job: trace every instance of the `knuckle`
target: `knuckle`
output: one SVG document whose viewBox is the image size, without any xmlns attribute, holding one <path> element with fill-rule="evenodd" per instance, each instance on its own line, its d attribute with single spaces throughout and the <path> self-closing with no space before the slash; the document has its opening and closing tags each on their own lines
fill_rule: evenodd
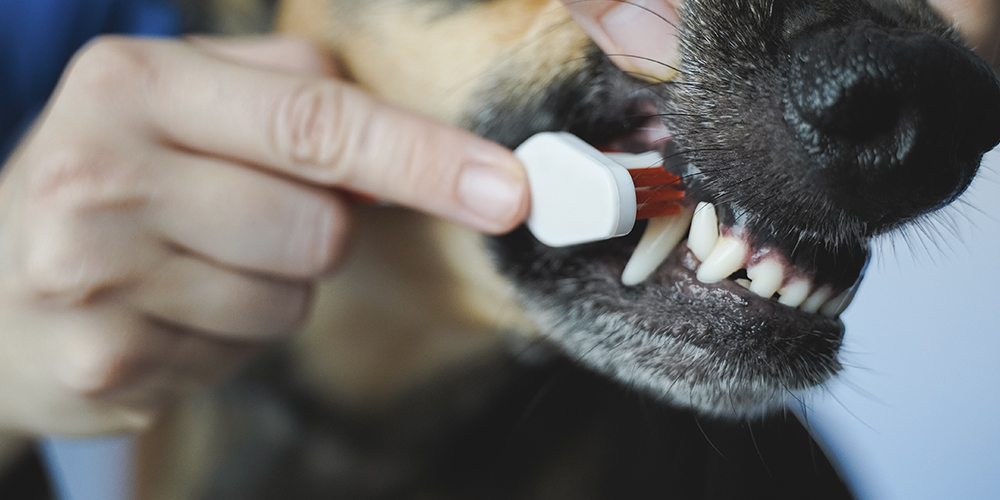
<svg viewBox="0 0 1000 500">
<path fill-rule="evenodd" d="M 125 95 L 122 91 L 134 89 L 136 85 L 143 85 L 155 80 L 156 66 L 152 60 L 152 54 L 146 42 L 120 36 L 106 35 L 93 40 L 77 53 L 71 65 L 66 84 L 67 88 L 83 92 L 92 97 L 107 98 L 119 98 Z"/>
<path fill-rule="evenodd" d="M 346 90 L 343 86 L 316 81 L 303 84 L 278 102 L 274 113 L 272 138 L 278 157 L 287 159 L 299 167 L 320 167 L 325 174 L 323 180 L 334 182 L 345 182 L 346 170 L 336 167 L 342 164 L 342 159 L 351 152 L 347 149 L 360 130 L 364 128 L 364 123 L 346 116 L 349 106 L 347 101 Z"/>
<path fill-rule="evenodd" d="M 94 148 L 74 145 L 67 145 L 45 153 L 38 161 L 33 163 L 27 175 L 27 209 L 31 212 L 34 223 L 26 231 L 22 244 L 27 246 L 20 277 L 23 290 L 35 297 L 72 296 L 87 295 L 92 288 L 86 269 L 90 268 L 81 247 L 83 242 L 74 239 L 77 215 L 101 197 L 100 193 L 108 182 L 110 160 L 105 152 Z"/>
<path fill-rule="evenodd" d="M 22 278 L 23 290 L 32 300 L 77 306 L 83 306 L 92 302 L 94 298 L 99 296 L 108 288 L 101 286 L 99 281 L 80 272 L 86 265 L 67 255 L 67 252 L 59 252 L 63 255 L 31 259 L 26 266 Z"/>
<path fill-rule="evenodd" d="M 110 149 L 91 142 L 75 141 L 68 141 L 41 154 L 37 161 L 33 162 L 28 177 L 28 188 L 33 200 L 42 203 L 47 207 L 78 206 L 115 183 L 119 176 L 119 163 L 114 152 Z"/>
</svg>

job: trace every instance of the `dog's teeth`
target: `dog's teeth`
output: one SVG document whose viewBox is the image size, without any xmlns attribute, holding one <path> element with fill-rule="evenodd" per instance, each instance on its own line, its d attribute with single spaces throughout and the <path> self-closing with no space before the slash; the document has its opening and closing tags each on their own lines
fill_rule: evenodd
<svg viewBox="0 0 1000 500">
<path fill-rule="evenodd" d="M 853 287 L 846 290 L 836 297 L 826 302 L 820 312 L 824 315 L 831 318 L 837 318 L 846 310 L 851 303 L 857 291 L 857 287 Z"/>
<path fill-rule="evenodd" d="M 803 304 L 807 298 L 811 287 L 809 282 L 805 280 L 798 280 L 790 283 L 778 290 L 780 296 L 778 300 L 779 303 L 795 308 L 797 308 Z"/>
<path fill-rule="evenodd" d="M 744 288 L 753 290 L 752 289 L 752 283 L 749 279 L 741 278 L 740 278 L 735 280 L 736 283 Z"/>
<path fill-rule="evenodd" d="M 716 243 L 719 237 L 718 219 L 714 205 L 710 203 L 700 202 L 695 210 L 691 225 L 691 228 L 687 244 L 689 248 L 700 261 L 704 262 L 708 257 Z"/>
<path fill-rule="evenodd" d="M 710 284 L 723 280 L 741 268 L 745 262 L 749 250 L 747 244 L 740 239 L 729 236 L 719 238 L 712 250 L 697 271 L 697 279 L 703 283 Z"/>
<path fill-rule="evenodd" d="M 781 263 L 773 259 L 767 259 L 754 266 L 747 269 L 747 275 L 752 281 L 749 290 L 762 297 L 767 298 L 772 297 L 781 287 L 783 279 L 783 267 Z"/>
<path fill-rule="evenodd" d="M 823 305 L 829 300 L 832 294 L 832 290 L 828 287 L 824 286 L 815 291 L 801 306 L 801 310 L 808 313 L 817 313 Z"/>
<path fill-rule="evenodd" d="M 646 280 L 660 265 L 676 247 L 686 234 L 692 215 L 691 209 L 684 209 L 680 214 L 650 219 L 644 233 L 633 254 L 626 265 L 621 278 L 624 285 L 631 286 Z"/>
</svg>

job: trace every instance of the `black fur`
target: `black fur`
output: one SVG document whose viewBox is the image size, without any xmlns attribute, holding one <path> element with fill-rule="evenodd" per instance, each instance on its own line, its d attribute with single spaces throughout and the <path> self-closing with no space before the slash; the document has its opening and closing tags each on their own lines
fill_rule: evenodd
<svg viewBox="0 0 1000 500">
<path fill-rule="evenodd" d="M 272 359 L 244 375 L 236 386 L 216 392 L 217 414 L 228 422 L 227 458 L 199 498 L 206 500 L 323 499 L 561 500 L 746 499 L 850 499 L 850 493 L 794 416 L 777 416 L 732 426 L 655 403 L 563 358 L 528 350 L 518 358 L 502 357 L 478 361 L 445 376 L 430 392 L 417 391 L 376 416 L 358 413 L 312 397 L 284 369 L 281 359 Z"/>
</svg>

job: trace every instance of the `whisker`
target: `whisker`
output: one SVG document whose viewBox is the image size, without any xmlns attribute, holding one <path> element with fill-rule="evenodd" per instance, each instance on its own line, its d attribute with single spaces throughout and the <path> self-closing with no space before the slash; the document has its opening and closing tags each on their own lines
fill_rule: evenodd
<svg viewBox="0 0 1000 500">
<path fill-rule="evenodd" d="M 620 53 L 605 53 L 609 57 L 620 57 L 636 59 L 647 61 L 667 68 L 677 72 L 679 74 L 688 74 L 677 67 L 672 65 L 650 57 L 636 55 L 632 54 Z"/>
</svg>

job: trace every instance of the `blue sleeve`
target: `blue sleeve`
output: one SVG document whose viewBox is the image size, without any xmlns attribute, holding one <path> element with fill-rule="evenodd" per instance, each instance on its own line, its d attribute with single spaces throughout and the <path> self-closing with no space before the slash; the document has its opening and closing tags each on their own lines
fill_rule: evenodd
<svg viewBox="0 0 1000 500">
<path fill-rule="evenodd" d="M 180 17 L 175 8 L 166 0 L 1 0 L 0 5 L 0 162 L 6 157 L 18 139 L 44 105 L 55 86 L 65 66 L 77 49 L 93 37 L 105 33 L 163 36 L 176 35 L 180 29 Z"/>
</svg>

